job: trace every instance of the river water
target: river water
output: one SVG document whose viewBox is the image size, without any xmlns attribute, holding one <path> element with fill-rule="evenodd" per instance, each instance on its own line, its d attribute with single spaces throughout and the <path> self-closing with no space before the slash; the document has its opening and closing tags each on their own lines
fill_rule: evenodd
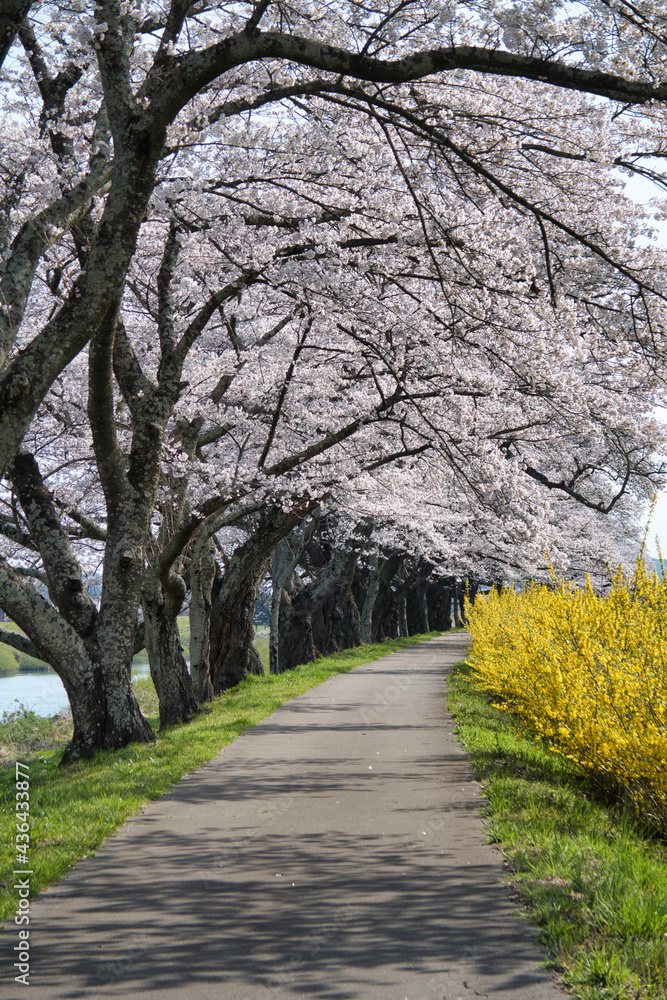
<svg viewBox="0 0 667 1000">
<path fill-rule="evenodd" d="M 5 712 L 16 711 L 20 704 L 41 716 L 51 716 L 62 710 L 69 710 L 69 704 L 66 692 L 59 677 L 54 673 L 30 673 L 26 672 L 0 678 L 0 720 Z M 145 665 L 133 666 L 132 677 L 145 677 L 149 675 L 149 666 Z"/>
</svg>

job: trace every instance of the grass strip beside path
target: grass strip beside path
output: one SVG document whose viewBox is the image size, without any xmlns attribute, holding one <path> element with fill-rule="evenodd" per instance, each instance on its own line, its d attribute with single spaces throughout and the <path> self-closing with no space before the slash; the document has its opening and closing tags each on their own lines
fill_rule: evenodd
<svg viewBox="0 0 667 1000">
<path fill-rule="evenodd" d="M 575 997 L 585 1000 L 665 1000 L 667 993 L 667 845 L 654 838 L 623 807 L 601 803 L 585 777 L 569 761 L 545 749 L 539 740 L 531 738 L 512 716 L 493 707 L 493 696 L 475 689 L 469 681 L 470 667 L 460 663 L 449 673 L 448 706 L 457 723 L 457 736 L 468 752 L 477 777 L 482 781 L 488 802 L 487 815 L 489 839 L 502 847 L 513 881 L 529 911 L 552 962 Z"/>
<path fill-rule="evenodd" d="M 281 674 L 251 677 L 213 702 L 208 710 L 190 723 L 162 732 L 155 743 L 148 745 L 133 744 L 121 750 L 101 753 L 91 760 L 77 762 L 59 770 L 58 765 L 67 738 L 61 719 L 19 719 L 0 727 L 0 749 L 5 749 L 4 767 L 0 772 L 0 920 L 13 919 L 19 901 L 13 888 L 15 863 L 13 836 L 15 832 L 15 760 L 29 761 L 30 844 L 28 852 L 31 895 L 60 879 L 78 860 L 94 853 L 101 842 L 149 801 L 158 798 L 184 775 L 207 762 L 246 729 L 258 723 L 286 701 L 334 676 L 440 633 L 431 633 L 353 648 Z M 157 699 L 151 680 L 138 681 L 136 688 L 142 707 L 157 730 Z"/>
</svg>

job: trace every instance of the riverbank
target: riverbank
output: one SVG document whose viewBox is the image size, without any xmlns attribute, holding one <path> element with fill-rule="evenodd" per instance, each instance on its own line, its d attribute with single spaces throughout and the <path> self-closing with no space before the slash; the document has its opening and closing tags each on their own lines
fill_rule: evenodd
<svg viewBox="0 0 667 1000">
<path fill-rule="evenodd" d="M 0 644 L 0 667 L 3 656 L 10 659 L 15 669 L 4 673 L 0 670 L 0 720 L 6 715 L 13 715 L 20 710 L 32 712 L 41 717 L 49 717 L 69 707 L 66 693 L 61 681 L 49 666 L 26 656 L 19 662 L 13 654 L 20 658 L 22 654 Z M 254 643 L 265 669 L 268 670 L 269 658 L 269 629 L 257 628 Z M 148 658 L 144 649 L 133 658 L 132 674 L 134 681 L 149 676 Z M 190 634 L 188 616 L 181 616 L 178 620 L 181 643 L 187 660 Z M 3 628 L 8 629 L 8 623 L 3 623 Z M 18 631 L 14 625 L 12 629 Z"/>
</svg>

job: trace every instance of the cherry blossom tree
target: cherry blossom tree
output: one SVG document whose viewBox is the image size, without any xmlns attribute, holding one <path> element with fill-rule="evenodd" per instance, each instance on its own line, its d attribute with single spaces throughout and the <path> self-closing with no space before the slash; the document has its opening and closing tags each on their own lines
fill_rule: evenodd
<svg viewBox="0 0 667 1000">
<path fill-rule="evenodd" d="M 179 603 L 178 561 L 201 539 L 201 555 L 223 521 L 316 502 L 334 488 L 371 489 L 378 471 L 406 457 L 442 461 L 464 493 L 508 522 L 533 490 L 563 495 L 595 512 L 612 510 L 656 477 L 651 407 L 659 397 L 665 303 L 663 257 L 644 241 L 643 216 L 621 197 L 616 170 L 649 173 L 665 149 L 664 16 L 658 7 L 592 1 L 572 14 L 567 5 L 406 5 L 387 15 L 355 5 L 185 4 L 55 2 L 35 6 L 5 5 L 0 26 L 3 63 L 0 248 L 0 463 L 12 486 L 5 532 L 34 554 L 50 600 L 8 558 L 0 562 L 0 603 L 62 677 L 72 703 L 76 733 L 67 758 L 153 736 L 132 695 L 129 673 L 143 593 L 147 635 L 165 691 L 194 711 L 182 664 L 161 673 L 174 634 L 161 631 Z M 45 485 L 79 448 L 78 467 L 89 469 L 85 504 L 75 504 Z M 77 545 L 99 543 L 104 577 L 99 607 L 85 591 Z M 175 496 L 173 524 L 166 524 L 167 498 L 186 476 L 188 489 Z M 193 445 L 178 446 L 189 428 Z"/>
</svg>

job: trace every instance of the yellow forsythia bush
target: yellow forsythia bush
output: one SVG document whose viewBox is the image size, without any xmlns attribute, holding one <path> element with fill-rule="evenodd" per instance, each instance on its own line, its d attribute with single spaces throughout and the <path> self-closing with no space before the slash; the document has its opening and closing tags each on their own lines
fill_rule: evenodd
<svg viewBox="0 0 667 1000">
<path fill-rule="evenodd" d="M 554 750 L 574 761 L 602 785 L 625 792 L 638 809 L 667 829 L 667 580 L 647 573 L 644 563 L 638 560 L 633 577 L 627 581 L 619 569 L 608 595 L 598 596 L 588 584 L 583 587 L 554 580 L 554 587 L 532 584 L 519 593 L 509 589 L 481 596 L 467 609 L 468 627 L 473 640 L 470 658 L 476 684 L 498 696 L 500 706 L 519 716 L 531 731 L 545 738 Z"/>
</svg>

